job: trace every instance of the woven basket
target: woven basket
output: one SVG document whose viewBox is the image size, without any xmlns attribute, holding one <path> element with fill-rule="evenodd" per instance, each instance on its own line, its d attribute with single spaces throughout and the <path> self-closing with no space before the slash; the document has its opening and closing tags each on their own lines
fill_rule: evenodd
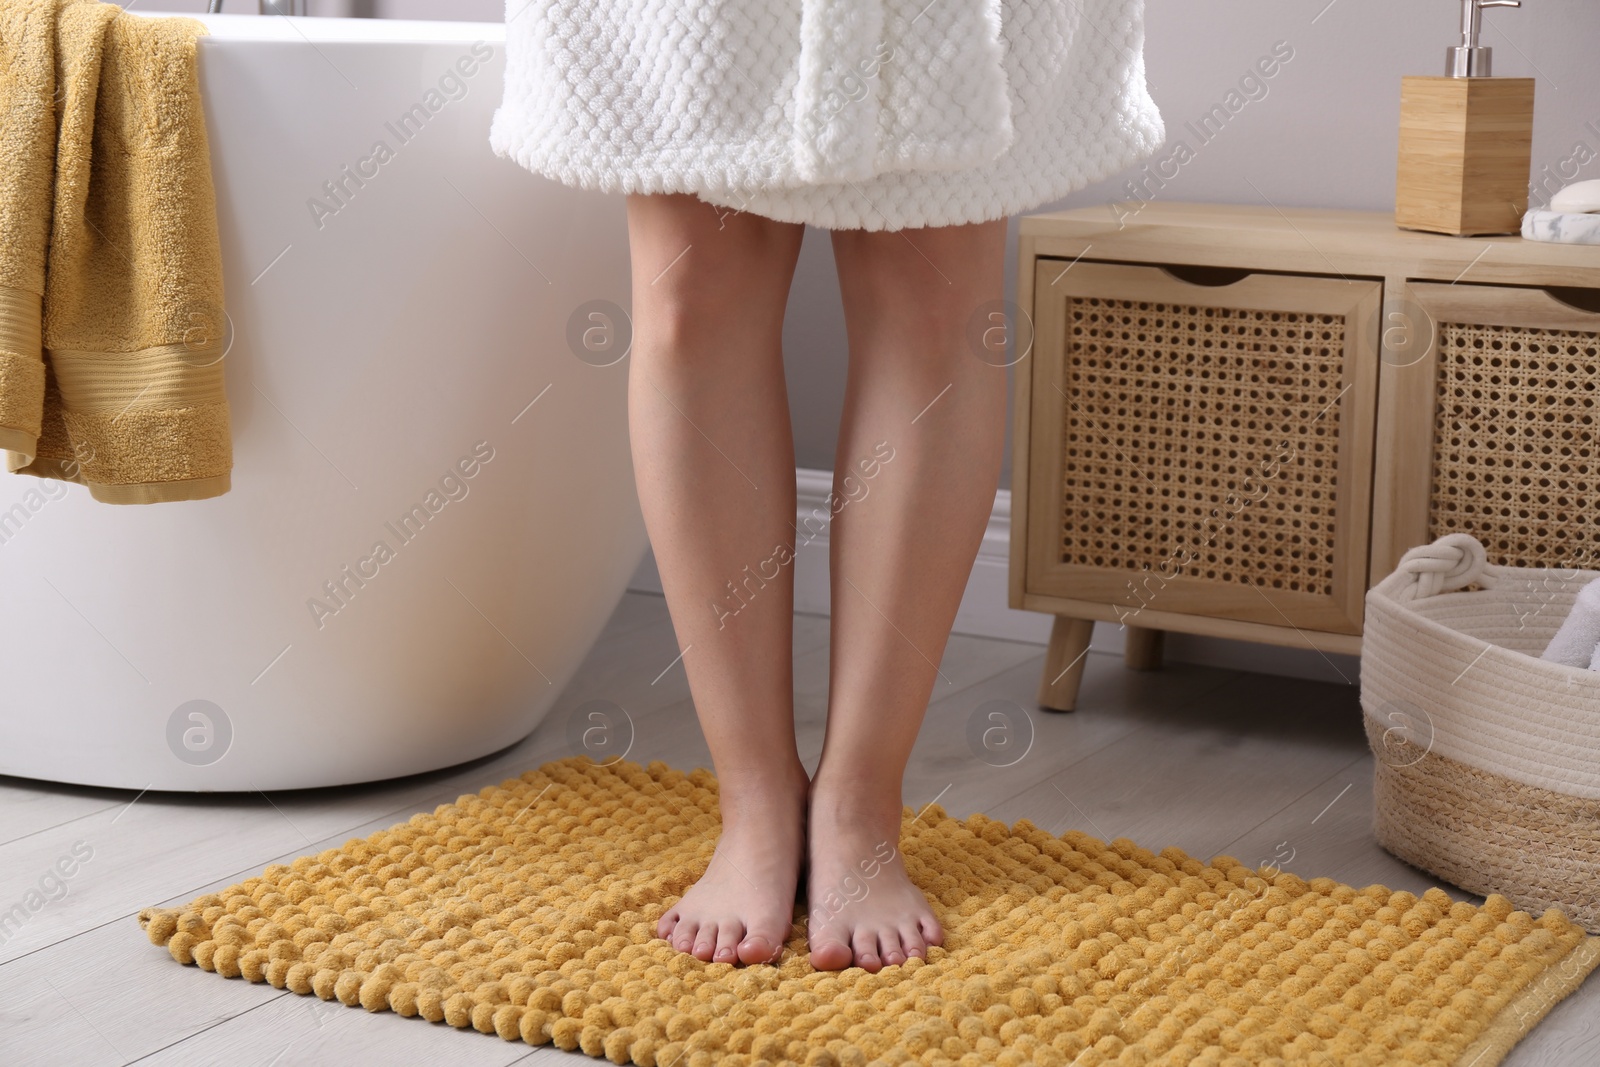
<svg viewBox="0 0 1600 1067">
<path fill-rule="evenodd" d="M 1475 894 L 1499 893 L 1533 915 L 1554 906 L 1589 931 L 1600 933 L 1600 672 L 1543 661 L 1539 657 L 1570 611 L 1577 592 L 1600 572 L 1505 567 L 1486 564 L 1485 548 L 1468 533 L 1452 533 L 1406 552 L 1395 571 L 1367 593 L 1361 666 L 1361 700 L 1367 737 L 1376 758 L 1374 831 L 1380 844 L 1395 856 Z"/>
</svg>

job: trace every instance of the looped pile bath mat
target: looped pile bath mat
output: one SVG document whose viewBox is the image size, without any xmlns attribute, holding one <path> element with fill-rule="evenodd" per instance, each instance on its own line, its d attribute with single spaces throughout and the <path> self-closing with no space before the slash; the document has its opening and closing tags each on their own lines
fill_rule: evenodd
<svg viewBox="0 0 1600 1067">
<path fill-rule="evenodd" d="M 945 946 L 895 968 L 818 972 L 809 967 L 800 920 L 778 966 L 702 963 L 653 938 L 655 923 L 709 862 L 718 828 L 716 781 L 709 773 L 578 757 L 549 764 L 367 837 L 291 862 L 175 909 L 145 908 L 138 917 L 148 936 L 181 963 L 342 1002 L 651 1067 L 776 1064 L 1286 1065 L 1491 1067 L 1600 962 L 1600 942 L 1553 909 L 1536 918 L 1494 895 L 1477 907 L 1432 888 L 1420 896 L 1245 866 L 1224 854 L 1205 864 L 1172 846 L 1155 854 L 1122 837 L 1108 843 L 1072 830 L 1058 838 L 1021 819 L 1012 828 L 980 815 L 955 820 L 935 806 L 906 819 L 902 845 L 910 875 L 928 895 L 946 930 Z"/>
</svg>

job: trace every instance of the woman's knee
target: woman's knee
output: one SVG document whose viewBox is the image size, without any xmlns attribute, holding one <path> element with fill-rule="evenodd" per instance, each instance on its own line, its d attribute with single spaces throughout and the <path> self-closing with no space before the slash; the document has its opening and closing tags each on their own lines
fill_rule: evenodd
<svg viewBox="0 0 1600 1067">
<path fill-rule="evenodd" d="M 692 196 L 669 206 L 670 217 L 641 218 L 631 213 L 629 221 L 639 223 L 633 230 L 633 299 L 636 318 L 645 318 L 661 338 L 703 339 L 718 333 L 731 337 L 750 331 L 769 331 L 780 328 L 801 235 L 782 228 L 791 225 L 747 216 L 719 229 L 711 205 Z M 638 216 L 652 215 L 659 204 L 640 207 Z"/>
<path fill-rule="evenodd" d="M 853 301 L 880 316 L 938 336 L 966 326 L 984 307 L 1004 295 L 1004 225 L 1001 219 L 995 223 L 905 231 L 841 231 L 835 235 L 834 248 L 847 305 Z"/>
<path fill-rule="evenodd" d="M 629 239 L 636 253 L 643 252 L 648 262 L 640 263 L 652 285 L 671 274 L 676 266 L 698 251 L 690 270 L 700 273 L 720 272 L 732 276 L 749 276 L 750 271 L 780 273 L 792 266 L 803 235 L 803 226 L 722 208 L 690 194 L 628 194 Z"/>
</svg>

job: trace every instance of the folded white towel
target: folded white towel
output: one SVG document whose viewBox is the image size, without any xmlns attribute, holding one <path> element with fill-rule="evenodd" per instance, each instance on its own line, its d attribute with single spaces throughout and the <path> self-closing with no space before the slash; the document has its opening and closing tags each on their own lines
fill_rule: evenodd
<svg viewBox="0 0 1600 1067">
<path fill-rule="evenodd" d="M 1550 642 L 1542 656 L 1544 660 L 1580 667 L 1600 670 L 1600 579 L 1590 582 L 1579 591 L 1570 613 Z"/>
<path fill-rule="evenodd" d="M 1584 245 L 1600 245 L 1600 214 L 1590 213 L 1564 212 L 1534 208 L 1528 210 L 1523 217 L 1521 233 L 1525 239 L 1548 242 Z"/>
</svg>

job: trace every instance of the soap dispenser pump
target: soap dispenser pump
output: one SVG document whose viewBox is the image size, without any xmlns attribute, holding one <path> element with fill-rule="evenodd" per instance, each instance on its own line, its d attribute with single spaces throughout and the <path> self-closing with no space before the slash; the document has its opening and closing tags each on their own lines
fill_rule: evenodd
<svg viewBox="0 0 1600 1067">
<path fill-rule="evenodd" d="M 1488 7 L 1521 7 L 1521 0 L 1462 0 L 1462 17 L 1461 24 L 1462 44 L 1447 48 L 1445 74 L 1450 77 L 1460 78 L 1492 75 L 1491 65 L 1492 51 L 1489 47 L 1479 45 L 1482 23 L 1481 9 Z"/>
<path fill-rule="evenodd" d="M 1480 43 L 1484 7 L 1521 7 L 1521 0 L 1461 0 L 1461 42 L 1446 49 L 1445 75 L 1402 77 L 1400 136 L 1395 219 L 1399 227 L 1463 236 L 1519 233 L 1529 200 L 1535 82 L 1532 78 L 1500 78 L 1491 75 L 1492 50 Z"/>
</svg>

